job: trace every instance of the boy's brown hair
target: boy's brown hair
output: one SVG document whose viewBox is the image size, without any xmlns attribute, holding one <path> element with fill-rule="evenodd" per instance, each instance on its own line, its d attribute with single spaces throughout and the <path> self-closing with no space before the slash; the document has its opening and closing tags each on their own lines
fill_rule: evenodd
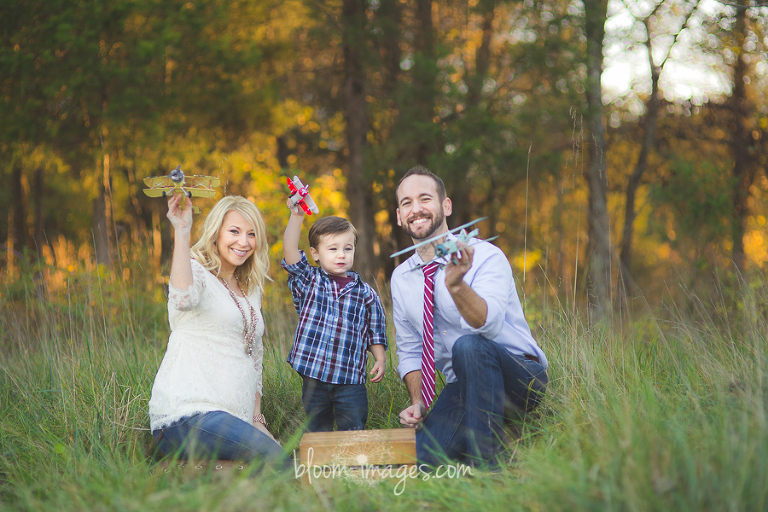
<svg viewBox="0 0 768 512">
<path fill-rule="evenodd" d="M 356 248 L 358 236 L 357 230 L 349 220 L 336 216 L 326 216 L 316 221 L 311 227 L 308 234 L 309 244 L 311 248 L 317 249 L 322 237 L 329 235 L 334 235 L 344 233 L 351 231 L 354 235 L 354 244 Z"/>
</svg>

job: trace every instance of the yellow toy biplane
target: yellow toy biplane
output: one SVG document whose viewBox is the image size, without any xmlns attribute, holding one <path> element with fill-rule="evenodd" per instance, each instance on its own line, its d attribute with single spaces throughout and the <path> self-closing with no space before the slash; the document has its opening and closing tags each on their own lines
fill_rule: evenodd
<svg viewBox="0 0 768 512">
<path fill-rule="evenodd" d="M 217 192 L 212 188 L 219 186 L 220 182 L 219 178 L 207 176 L 194 175 L 186 176 L 179 165 L 169 175 L 165 176 L 148 177 L 144 179 L 144 183 L 148 188 L 144 189 L 145 194 L 150 197 L 166 197 L 170 194 L 180 192 L 185 194 L 189 197 L 200 197 L 209 198 L 214 196 Z M 199 213 L 199 209 L 193 206 L 193 213 Z M 183 209 L 183 202 L 181 206 Z"/>
</svg>

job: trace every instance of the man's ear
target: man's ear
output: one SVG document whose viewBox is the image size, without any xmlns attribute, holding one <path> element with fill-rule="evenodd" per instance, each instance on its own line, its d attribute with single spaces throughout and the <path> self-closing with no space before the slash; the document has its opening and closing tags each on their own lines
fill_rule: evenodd
<svg viewBox="0 0 768 512">
<path fill-rule="evenodd" d="M 452 203 L 450 198 L 446 197 L 443 201 L 443 207 L 444 215 L 447 217 L 451 215 L 452 213 Z"/>
<path fill-rule="evenodd" d="M 319 259 L 319 253 L 315 248 L 311 247 L 310 248 L 310 254 L 315 261 L 318 261 Z"/>
<path fill-rule="evenodd" d="M 396 210 L 396 217 L 398 226 L 402 226 L 402 220 L 401 222 L 400 211 L 398 207 Z"/>
</svg>

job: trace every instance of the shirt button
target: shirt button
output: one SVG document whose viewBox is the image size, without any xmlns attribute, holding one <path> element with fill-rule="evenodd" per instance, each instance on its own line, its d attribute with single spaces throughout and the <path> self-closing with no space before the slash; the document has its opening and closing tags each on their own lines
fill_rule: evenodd
<svg viewBox="0 0 768 512">
<path fill-rule="evenodd" d="M 442 334 L 445 335 L 447 334 L 447 331 L 443 330 L 445 331 L 442 331 Z"/>
</svg>

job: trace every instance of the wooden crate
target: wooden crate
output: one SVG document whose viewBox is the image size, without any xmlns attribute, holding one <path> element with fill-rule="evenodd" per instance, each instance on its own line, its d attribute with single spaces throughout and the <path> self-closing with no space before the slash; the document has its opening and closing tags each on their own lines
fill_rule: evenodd
<svg viewBox="0 0 768 512">
<path fill-rule="evenodd" d="M 294 464 L 297 477 L 301 477 L 304 483 L 310 483 L 314 480 L 324 480 L 348 477 L 367 479 L 377 479 L 394 477 L 399 469 L 402 476 L 404 469 L 415 470 L 416 460 L 415 430 L 409 428 L 371 430 L 304 433 L 299 448 L 300 461 Z"/>
</svg>

